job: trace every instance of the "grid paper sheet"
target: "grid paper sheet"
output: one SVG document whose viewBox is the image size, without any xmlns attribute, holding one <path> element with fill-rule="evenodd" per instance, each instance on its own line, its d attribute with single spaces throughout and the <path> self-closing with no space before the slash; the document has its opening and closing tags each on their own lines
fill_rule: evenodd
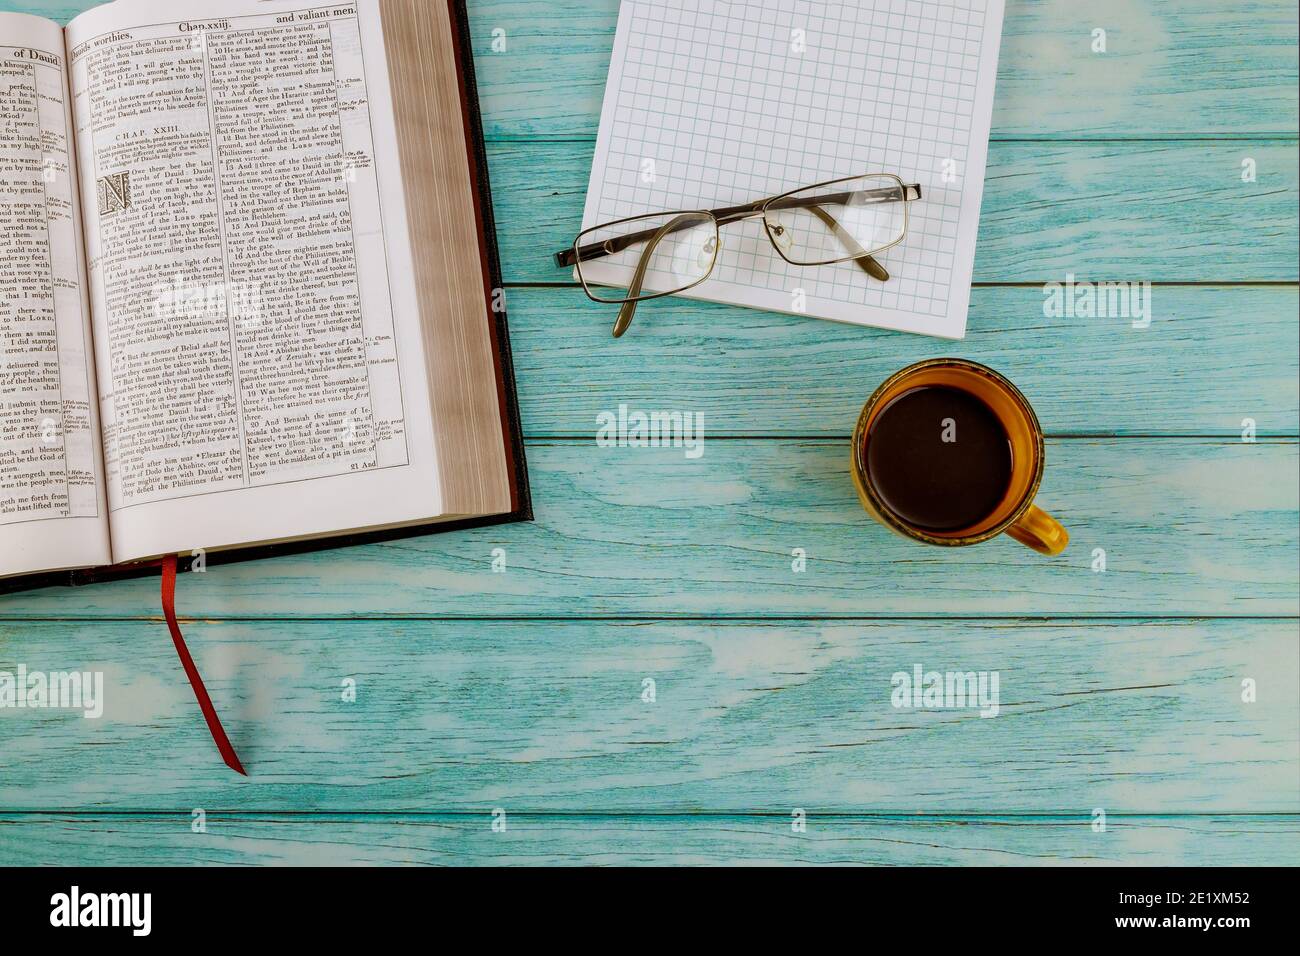
<svg viewBox="0 0 1300 956">
<path fill-rule="evenodd" d="M 584 228 L 643 213 L 714 208 L 748 202 L 833 178 L 887 172 L 922 186 L 923 199 L 909 205 L 910 223 L 905 241 L 877 256 L 892 277 L 882 284 L 851 263 L 806 268 L 787 264 L 772 247 L 758 219 L 727 225 L 713 277 L 683 295 L 714 301 L 953 338 L 965 332 L 1005 0 L 731 0 L 622 0 L 584 216 Z M 601 280 L 618 283 L 618 266 L 583 268 Z"/>
</svg>

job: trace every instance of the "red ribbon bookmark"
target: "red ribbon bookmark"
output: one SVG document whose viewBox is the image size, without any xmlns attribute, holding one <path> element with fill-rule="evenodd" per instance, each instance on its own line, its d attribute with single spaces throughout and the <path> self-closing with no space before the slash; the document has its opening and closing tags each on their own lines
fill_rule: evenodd
<svg viewBox="0 0 1300 956">
<path fill-rule="evenodd" d="M 177 573 L 177 560 L 175 555 L 168 555 L 162 561 L 162 589 L 161 593 L 163 612 L 178 655 L 190 682 L 208 727 L 226 765 L 241 775 L 248 776 L 224 730 L 202 680 L 185 643 L 175 614 L 175 592 Z"/>
</svg>

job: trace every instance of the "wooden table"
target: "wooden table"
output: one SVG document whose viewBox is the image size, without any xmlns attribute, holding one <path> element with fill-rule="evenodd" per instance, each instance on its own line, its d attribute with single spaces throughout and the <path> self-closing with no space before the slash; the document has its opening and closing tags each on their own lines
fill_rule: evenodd
<svg viewBox="0 0 1300 956">
<path fill-rule="evenodd" d="M 762 861 L 776 863 L 1300 863 L 1300 573 L 1298 569 L 1297 16 L 1294 0 L 1122 0 L 1092 4 L 1009 2 L 968 337 L 960 344 L 671 299 L 645 308 L 629 338 L 610 341 L 611 310 L 590 304 L 548 259 L 579 227 L 617 0 L 502 0 L 470 3 L 537 522 L 222 568 L 180 582 L 188 640 L 252 777 L 241 780 L 220 764 L 160 619 L 155 580 L 0 598 L 0 667 L 104 670 L 108 713 L 98 722 L 55 711 L 0 711 L 0 863 L 605 863 Z M 945 352 L 981 360 L 1007 373 L 1032 399 L 1050 436 L 1042 500 L 1074 536 L 1062 558 L 1046 560 L 1006 539 L 949 554 L 891 537 L 859 511 L 847 470 L 847 437 L 864 398 L 893 369 Z M 890 676 L 915 666 L 1000 673 L 1001 714 L 893 709 Z M 705 455 L 688 461 L 679 449 L 597 448 L 596 416 L 621 404 L 705 414 Z M 1153 319 L 1045 317 L 1044 283 L 1080 279 L 1151 282 Z M 67 19 L 91 0 L 5 0 L 0 6 Z M 1108 53 L 1092 53 L 1092 29 L 1106 29 Z M 507 573 L 491 573 L 493 549 L 506 549 Z M 490 51 L 496 28 L 505 29 L 506 53 Z"/>
</svg>

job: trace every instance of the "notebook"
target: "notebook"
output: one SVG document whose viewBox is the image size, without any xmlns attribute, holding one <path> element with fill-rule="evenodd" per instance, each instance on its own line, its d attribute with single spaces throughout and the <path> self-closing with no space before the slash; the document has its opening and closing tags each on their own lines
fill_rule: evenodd
<svg viewBox="0 0 1300 956">
<path fill-rule="evenodd" d="M 644 213 L 707 209 L 739 204 L 823 181 L 869 173 L 892 173 L 921 185 L 923 200 L 909 204 L 910 223 L 905 241 L 878 256 L 892 278 L 882 284 L 851 263 L 813 267 L 791 266 L 776 254 L 756 219 L 727 227 L 713 276 L 684 295 L 714 301 L 953 338 L 965 333 L 1004 6 L 1003 0 L 732 0 L 622 0 L 584 215 L 584 228 Z"/>
<path fill-rule="evenodd" d="M 0 591 L 152 572 L 176 555 L 216 565 L 231 560 L 531 517 L 465 12 L 461 0 L 361 0 L 329 4 L 297 0 L 119 0 L 84 13 L 66 27 L 29 15 L 0 13 Z"/>
</svg>

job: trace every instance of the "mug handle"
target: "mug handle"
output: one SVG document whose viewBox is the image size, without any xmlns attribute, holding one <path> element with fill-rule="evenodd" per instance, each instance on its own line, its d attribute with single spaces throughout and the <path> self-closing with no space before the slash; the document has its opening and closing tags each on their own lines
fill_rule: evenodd
<svg viewBox="0 0 1300 956">
<path fill-rule="evenodd" d="M 1031 505 L 1018 520 L 1006 529 L 1006 533 L 1014 539 L 1040 553 L 1051 556 L 1059 555 L 1069 543 L 1069 532 L 1049 514 L 1035 505 Z"/>
</svg>

